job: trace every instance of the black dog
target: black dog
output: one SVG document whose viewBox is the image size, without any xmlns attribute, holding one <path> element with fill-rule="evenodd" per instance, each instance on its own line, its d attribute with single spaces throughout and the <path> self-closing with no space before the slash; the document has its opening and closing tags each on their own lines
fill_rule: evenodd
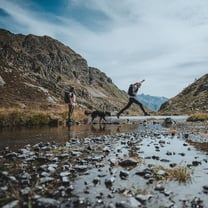
<svg viewBox="0 0 208 208">
<path fill-rule="evenodd" d="M 106 121 L 105 117 L 107 116 L 111 116 L 111 113 L 107 111 L 99 111 L 98 110 L 91 112 L 86 112 L 85 110 L 85 114 L 88 115 L 92 114 L 91 115 L 91 124 L 97 116 L 98 117 L 100 118 L 99 121 L 100 123 L 103 119 L 104 120 Z"/>
</svg>

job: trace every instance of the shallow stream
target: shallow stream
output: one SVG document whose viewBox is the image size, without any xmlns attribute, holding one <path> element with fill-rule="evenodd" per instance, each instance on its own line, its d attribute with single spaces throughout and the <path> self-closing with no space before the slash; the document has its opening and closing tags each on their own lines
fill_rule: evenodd
<svg viewBox="0 0 208 208">
<path fill-rule="evenodd" d="M 172 118 L 177 122 L 168 128 L 163 126 L 163 122 L 166 117 L 123 117 L 116 124 L 114 117 L 111 124 L 75 125 L 70 127 L 21 129 L 3 129 L 0 133 L 0 148 L 9 147 L 2 151 L 0 158 L 2 168 L 0 188 L 0 195 L 7 189 L 9 195 L 14 184 L 24 198 L 32 200 L 33 207 L 48 207 L 53 204 L 57 208 L 61 204 L 65 207 L 79 208 L 92 207 L 116 207 L 147 207 L 158 208 L 162 207 L 173 208 L 179 207 L 186 208 L 208 208 L 208 134 L 206 122 L 190 123 L 186 122 L 186 117 L 181 116 Z M 171 171 L 175 168 L 184 168 L 187 177 L 190 173 L 190 179 L 183 182 L 176 181 L 177 177 L 164 179 L 164 175 L 168 175 L 164 167 Z M 27 188 L 22 182 L 25 178 L 27 174 Z M 155 167 L 159 168 L 158 173 L 153 172 Z M 21 205 L 22 200 L 16 200 L 15 202 Z M 6 200 L 2 198 L 2 204 L 6 205 Z M 25 194 L 25 188 L 32 196 Z M 162 177 L 158 181 L 157 177 Z M 12 186 L 8 185 L 8 180 Z M 18 161 L 19 167 L 15 162 Z M 24 177 L 20 178 L 23 173 Z"/>
</svg>

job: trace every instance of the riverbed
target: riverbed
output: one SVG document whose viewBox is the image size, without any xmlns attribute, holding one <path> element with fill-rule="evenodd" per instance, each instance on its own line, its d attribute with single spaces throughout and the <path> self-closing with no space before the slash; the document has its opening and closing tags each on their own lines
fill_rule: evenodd
<svg viewBox="0 0 208 208">
<path fill-rule="evenodd" d="M 176 122 L 168 127 L 163 126 L 165 118 L 156 119 L 150 118 L 145 118 L 133 119 L 125 118 L 114 125 L 115 132 L 110 131 L 106 135 L 103 131 L 101 135 L 87 135 L 80 137 L 74 135 L 68 136 L 62 141 L 39 141 L 33 144 L 27 144 L 14 151 L 8 147 L 4 147 L 0 154 L 0 160 L 1 168 L 0 174 L 1 178 L 0 187 L 0 205 L 11 207 L 74 207 L 79 208 L 103 207 L 101 208 L 150 207 L 156 208 L 165 207 L 182 207 L 187 208 L 191 207 L 208 208 L 208 135 L 206 122 L 189 123 L 183 118 L 174 118 Z M 130 126 L 133 124 L 138 126 L 130 131 L 121 131 L 123 123 Z M 176 171 L 177 175 L 171 175 L 172 171 Z M 96 123 L 94 128 L 99 129 Z"/>
</svg>

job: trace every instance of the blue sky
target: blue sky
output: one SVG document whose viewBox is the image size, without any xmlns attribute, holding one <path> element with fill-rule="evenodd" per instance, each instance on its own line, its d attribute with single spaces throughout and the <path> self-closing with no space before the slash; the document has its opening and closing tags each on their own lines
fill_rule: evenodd
<svg viewBox="0 0 208 208">
<path fill-rule="evenodd" d="M 127 90 L 129 83 L 135 82 L 144 79 L 146 79 L 139 92 L 155 96 L 165 96 L 169 98 L 174 96 L 180 92 L 187 86 L 208 72 L 208 0 L 113 0 L 7 0 L 0 0 L 0 28 L 6 29 L 14 33 L 42 35 L 48 35 L 62 42 L 84 57 L 87 61 L 89 66 L 96 67 L 107 74 L 120 89 Z"/>
</svg>

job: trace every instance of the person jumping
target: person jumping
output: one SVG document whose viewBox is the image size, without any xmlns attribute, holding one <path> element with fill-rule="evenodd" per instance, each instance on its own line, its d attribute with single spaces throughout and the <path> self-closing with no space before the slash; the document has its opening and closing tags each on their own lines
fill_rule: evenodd
<svg viewBox="0 0 208 208">
<path fill-rule="evenodd" d="M 145 116 L 149 116 L 149 113 L 146 112 L 141 102 L 140 102 L 136 99 L 136 95 L 138 91 L 138 90 L 141 86 L 142 82 L 143 82 L 146 80 L 142 80 L 141 82 L 137 82 L 133 84 L 132 83 L 129 87 L 128 93 L 129 97 L 129 100 L 126 106 L 117 113 L 117 118 L 119 118 L 121 114 L 122 113 L 127 109 L 134 103 L 138 105 L 139 105 Z"/>
</svg>

